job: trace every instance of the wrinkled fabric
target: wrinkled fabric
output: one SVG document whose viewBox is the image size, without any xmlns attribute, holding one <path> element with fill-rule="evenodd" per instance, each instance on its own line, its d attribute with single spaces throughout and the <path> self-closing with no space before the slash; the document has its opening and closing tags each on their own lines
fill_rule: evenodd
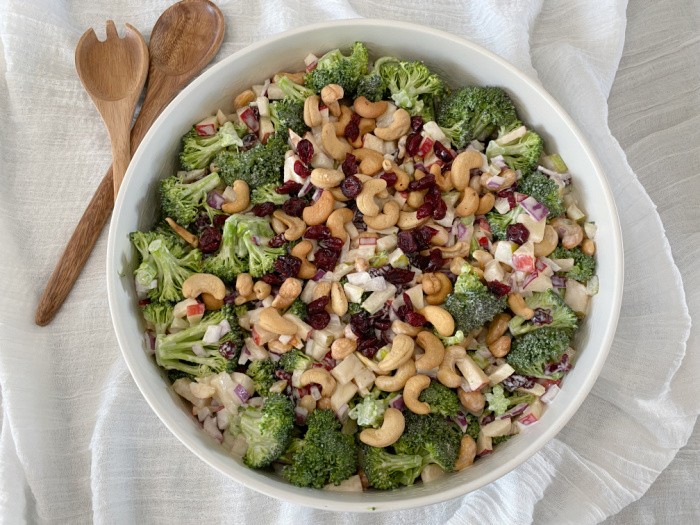
<svg viewBox="0 0 700 525">
<path fill-rule="evenodd" d="M 258 494 L 210 469 L 177 441 L 154 415 L 129 376 L 112 331 L 105 291 L 105 230 L 76 285 L 53 324 L 41 329 L 31 322 L 38 298 L 69 236 L 110 161 L 109 141 L 100 118 L 74 72 L 74 47 L 85 28 L 93 26 L 102 33 L 105 19 L 134 24 L 147 38 L 156 18 L 171 2 L 152 0 L 76 0 L 71 2 L 0 0 L 0 112 L 3 124 L 0 145 L 0 244 L 3 256 L 0 277 L 0 515 L 5 522 L 111 523 L 234 522 L 267 523 L 531 523 L 596 523 L 641 497 L 689 438 L 700 407 L 690 376 L 698 367 L 697 356 L 686 352 L 690 321 L 681 278 L 655 205 L 629 166 L 622 149 L 609 130 L 607 102 L 625 42 L 626 2 L 618 0 L 594 2 L 494 0 L 475 2 L 275 1 L 217 2 L 226 16 L 227 34 L 216 61 L 268 35 L 306 24 L 335 18 L 370 17 L 417 22 L 468 38 L 499 54 L 542 83 L 568 111 L 590 140 L 609 178 L 619 208 L 625 246 L 625 291 L 618 330 L 607 362 L 589 397 L 560 434 L 527 462 L 489 486 L 455 500 L 425 508 L 379 515 L 337 514 L 305 508 Z M 681 197 L 682 189 L 666 193 L 659 188 L 652 196 L 665 203 Z"/>
</svg>

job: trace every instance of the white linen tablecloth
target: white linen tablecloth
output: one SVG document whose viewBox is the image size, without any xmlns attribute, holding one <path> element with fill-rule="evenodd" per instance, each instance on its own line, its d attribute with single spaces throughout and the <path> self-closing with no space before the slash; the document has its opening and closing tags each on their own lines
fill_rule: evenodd
<svg viewBox="0 0 700 525">
<path fill-rule="evenodd" d="M 44 285 L 64 245 L 110 160 L 107 133 L 74 71 L 73 49 L 85 27 L 101 27 L 106 18 L 134 24 L 146 37 L 159 14 L 171 3 L 161 0 L 86 1 L 0 0 L 0 254 L 0 522 L 114 523 L 228 521 L 258 523 L 324 522 L 363 523 L 593 523 L 602 521 L 642 496 L 689 438 L 700 407 L 697 394 L 698 340 L 691 327 L 678 264 L 683 272 L 691 312 L 699 312 L 698 278 L 692 267 L 698 255 L 700 211 L 692 194 L 698 195 L 698 111 L 697 8 L 691 0 L 631 5 L 639 27 L 618 72 L 625 39 L 626 3 L 620 0 L 588 2 L 507 0 L 415 2 L 357 0 L 217 2 L 226 16 L 228 32 L 217 60 L 272 33 L 326 19 L 364 16 L 420 22 L 476 41 L 538 78 L 572 115 L 592 143 L 608 175 L 619 206 L 625 242 L 626 274 L 622 316 L 610 357 L 590 396 L 564 430 L 531 460 L 493 484 L 460 499 L 422 509 L 371 516 L 316 511 L 277 501 L 249 490 L 215 472 L 192 455 L 163 427 L 136 389 L 121 358 L 111 326 L 104 292 L 106 231 L 63 309 L 49 328 L 33 327 L 33 312 Z M 655 501 L 680 523 L 699 519 L 697 498 L 670 504 L 675 496 L 661 489 Z M 611 97 L 611 123 L 639 174 L 654 203 L 627 164 L 624 153 L 608 128 L 608 98 L 616 73 L 623 86 Z M 619 523 L 653 522 L 655 514 L 636 505 L 613 520 Z M 679 490 L 698 480 L 680 466 L 685 482 Z M 654 202 L 668 227 L 670 247 Z"/>
</svg>

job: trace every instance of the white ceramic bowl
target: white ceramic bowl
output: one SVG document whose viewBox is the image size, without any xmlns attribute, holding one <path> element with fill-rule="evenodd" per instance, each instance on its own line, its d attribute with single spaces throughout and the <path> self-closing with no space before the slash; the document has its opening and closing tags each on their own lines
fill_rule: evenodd
<svg viewBox="0 0 700 525">
<path fill-rule="evenodd" d="M 588 394 L 606 358 L 617 323 L 623 284 L 623 261 L 620 231 L 614 201 L 604 174 L 582 134 L 556 101 L 532 80 L 499 57 L 470 42 L 446 33 L 413 24 L 358 19 L 323 23 L 286 32 L 250 46 L 222 60 L 197 79 L 168 106 L 146 136 L 131 163 L 115 205 L 109 233 L 107 261 L 108 298 L 117 339 L 134 380 L 153 410 L 176 437 L 208 465 L 259 492 L 298 504 L 337 511 L 386 511 L 426 505 L 461 496 L 499 478 L 532 456 L 566 424 Z M 575 366 L 563 383 L 563 388 L 540 421 L 464 471 L 444 477 L 428 485 L 420 484 L 390 492 L 339 493 L 295 487 L 274 475 L 248 469 L 205 434 L 186 409 L 185 404 L 168 387 L 161 372 L 144 351 L 142 341 L 143 325 L 137 308 L 133 281 L 134 255 L 128 239 L 129 232 L 153 226 L 157 209 L 157 181 L 174 173 L 180 137 L 195 123 L 220 107 L 229 109 L 232 96 L 278 71 L 303 69 L 303 59 L 310 51 L 319 54 L 337 47 L 346 47 L 355 40 L 367 43 L 373 58 L 386 55 L 422 60 L 455 87 L 469 83 L 502 86 L 513 96 L 522 119 L 543 134 L 549 151 L 559 152 L 567 162 L 586 211 L 599 227 L 596 239 L 600 293 L 593 299 L 591 312 L 578 337 L 579 352 Z"/>
</svg>

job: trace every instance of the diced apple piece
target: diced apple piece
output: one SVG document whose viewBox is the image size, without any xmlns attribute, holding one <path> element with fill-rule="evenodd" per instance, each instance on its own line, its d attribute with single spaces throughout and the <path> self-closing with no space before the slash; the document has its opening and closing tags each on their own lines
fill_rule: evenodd
<svg viewBox="0 0 700 525">
<path fill-rule="evenodd" d="M 546 390 L 544 386 L 538 383 L 535 383 L 532 388 L 527 388 L 521 387 L 517 388 L 517 391 L 526 393 L 534 395 L 538 397 L 542 396 Z"/>
<path fill-rule="evenodd" d="M 326 347 L 330 347 L 335 338 L 332 332 L 327 329 L 323 329 L 321 330 L 316 330 L 312 332 L 311 338 L 317 343 L 322 346 Z"/>
<path fill-rule="evenodd" d="M 587 293 L 586 286 L 572 279 L 567 279 L 566 286 L 566 290 L 564 296 L 565 303 L 576 313 L 584 315 L 587 313 L 589 299 L 590 297 Z"/>
<path fill-rule="evenodd" d="M 394 298 L 397 288 L 392 284 L 388 284 L 387 288 L 382 291 L 374 291 L 362 304 L 362 308 L 371 314 L 378 312 L 388 300 Z"/>
<path fill-rule="evenodd" d="M 283 315 L 283 317 L 295 323 L 298 329 L 296 335 L 300 340 L 305 341 L 308 339 L 310 333 L 312 332 L 313 328 L 309 325 L 296 316 L 288 313 Z"/>
<path fill-rule="evenodd" d="M 365 367 L 354 354 L 350 354 L 332 369 L 331 373 L 338 383 L 343 384 L 350 382 L 361 369 Z"/>
<path fill-rule="evenodd" d="M 537 277 L 529 282 L 527 284 L 524 288 L 525 291 L 532 292 L 541 292 L 549 290 L 553 287 L 550 277 L 543 273 L 539 273 Z"/>
<path fill-rule="evenodd" d="M 535 272 L 535 266 L 534 245 L 530 240 L 520 246 L 512 253 L 511 264 L 514 270 L 530 273 Z"/>
<path fill-rule="evenodd" d="M 509 434 L 511 429 L 511 418 L 504 418 L 495 420 L 488 424 L 481 427 L 481 431 L 485 436 L 493 438 Z"/>
<path fill-rule="evenodd" d="M 191 305 L 186 308 L 186 313 L 187 319 L 190 325 L 194 325 L 198 324 L 201 320 L 205 312 L 205 305 L 202 303 L 196 303 L 195 305 Z"/>
<path fill-rule="evenodd" d="M 260 346 L 256 344 L 252 337 L 245 339 L 245 344 L 246 348 L 250 354 L 250 360 L 261 360 L 265 359 L 269 357 L 269 353 L 265 349 Z"/>
<path fill-rule="evenodd" d="M 362 300 L 362 296 L 364 292 L 363 288 L 349 283 L 344 283 L 344 290 L 347 298 L 349 302 L 356 303 L 360 303 Z"/>
<path fill-rule="evenodd" d="M 543 240 L 546 223 L 546 217 L 540 221 L 536 221 L 529 213 L 520 213 L 515 221 L 524 225 L 528 229 L 529 233 L 528 240 L 534 243 L 538 243 Z"/>
<path fill-rule="evenodd" d="M 187 307 L 195 305 L 199 303 L 195 300 L 197 299 L 189 298 L 184 300 L 177 303 L 173 308 L 173 318 L 184 318 L 187 314 Z"/>
<path fill-rule="evenodd" d="M 362 367 L 354 376 L 353 380 L 358 387 L 361 394 L 368 393 L 374 383 L 376 376 L 373 372 L 366 367 L 362 366 Z"/>
<path fill-rule="evenodd" d="M 175 333 L 190 327 L 190 325 L 187 320 L 183 318 L 175 317 L 172 322 L 168 330 L 169 333 Z"/>
<path fill-rule="evenodd" d="M 276 334 L 263 328 L 259 324 L 253 325 L 252 333 L 252 337 L 254 341 L 257 345 L 262 345 L 267 343 L 278 338 L 278 334 Z"/>
<path fill-rule="evenodd" d="M 384 153 L 384 141 L 381 139 L 370 133 L 364 134 L 363 148 L 370 149 L 378 152 L 383 155 Z"/>
<path fill-rule="evenodd" d="M 489 454 L 493 452 L 492 438 L 485 435 L 482 428 L 478 436 L 476 446 L 477 444 L 477 456 L 481 456 Z"/>
<path fill-rule="evenodd" d="M 197 398 L 192 392 L 189 385 L 193 382 L 188 378 L 179 378 L 174 382 L 172 386 L 174 391 L 179 395 L 194 405 L 194 406 L 199 408 L 205 406 L 205 400 Z"/>
<path fill-rule="evenodd" d="M 521 424 L 527 426 L 537 422 L 542 416 L 544 410 L 544 406 L 538 399 L 532 403 L 530 405 L 520 417 L 517 421 Z"/>
<path fill-rule="evenodd" d="M 342 406 L 348 403 L 357 392 L 358 388 L 352 381 L 338 386 L 331 397 L 331 408 L 337 413 Z"/>
<path fill-rule="evenodd" d="M 489 379 L 480 367 L 475 363 L 471 357 L 467 355 L 467 356 L 456 361 L 456 365 L 462 373 L 469 386 L 472 391 L 477 391 L 489 384 Z"/>
<path fill-rule="evenodd" d="M 499 241 L 495 243 L 493 250 L 493 256 L 495 260 L 499 261 L 512 266 L 512 261 L 513 253 L 518 245 L 510 241 Z"/>
<path fill-rule="evenodd" d="M 415 310 L 423 309 L 425 306 L 423 291 L 422 287 L 419 283 L 418 285 L 412 287 L 405 291 L 408 295 L 412 303 Z"/>
<path fill-rule="evenodd" d="M 444 476 L 445 472 L 438 464 L 430 463 L 424 467 L 422 471 L 420 476 L 423 483 L 429 483 L 438 479 Z"/>
<path fill-rule="evenodd" d="M 494 386 L 513 374 L 515 371 L 508 363 L 504 363 L 496 368 L 496 370 L 488 376 L 489 381 L 491 386 Z"/>
</svg>

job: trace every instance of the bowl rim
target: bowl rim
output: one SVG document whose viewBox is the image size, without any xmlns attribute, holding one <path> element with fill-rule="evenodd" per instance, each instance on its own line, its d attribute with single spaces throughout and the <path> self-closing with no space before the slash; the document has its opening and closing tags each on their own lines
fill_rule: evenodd
<svg viewBox="0 0 700 525">
<path fill-rule="evenodd" d="M 211 452 L 202 447 L 200 442 L 178 431 L 166 410 L 160 408 L 151 391 L 154 387 L 141 372 L 124 338 L 120 335 L 125 328 L 124 323 L 117 311 L 116 287 L 118 279 L 117 259 L 114 255 L 117 224 L 126 191 L 119 191 L 110 223 L 106 262 L 108 299 L 113 327 L 122 354 L 133 379 L 141 393 L 153 411 L 173 435 L 202 461 L 233 480 L 268 496 L 309 507 L 340 512 L 381 512 L 406 509 L 444 502 L 467 494 L 495 481 L 529 459 L 560 432 L 585 400 L 597 379 L 609 353 L 616 330 L 620 312 L 624 277 L 624 257 L 619 215 L 608 180 L 590 144 L 573 120 L 558 102 L 536 81 L 506 60 L 485 48 L 465 38 L 440 30 L 414 23 L 366 18 L 334 20 L 307 25 L 276 34 L 249 45 L 225 57 L 198 76 L 178 94 L 162 112 L 151 127 L 134 155 L 121 185 L 126 187 L 134 175 L 135 169 L 166 117 L 176 109 L 183 98 L 242 56 L 254 52 L 258 49 L 300 34 L 344 26 L 394 27 L 450 40 L 459 46 L 465 46 L 497 63 L 535 91 L 549 104 L 579 143 L 582 151 L 590 162 L 603 190 L 603 197 L 611 215 L 612 259 L 614 264 L 611 314 L 608 320 L 602 346 L 583 381 L 576 397 L 563 408 L 560 416 L 538 436 L 532 439 L 519 454 L 471 482 L 456 485 L 436 494 L 416 495 L 410 499 L 384 500 L 378 501 L 371 492 L 364 494 L 362 502 L 346 501 L 340 492 L 324 492 L 324 498 L 314 497 L 314 492 L 290 494 L 283 483 L 266 483 L 243 466 L 234 476 L 215 459 Z M 334 494 L 339 494 L 332 502 L 329 497 Z"/>
</svg>

